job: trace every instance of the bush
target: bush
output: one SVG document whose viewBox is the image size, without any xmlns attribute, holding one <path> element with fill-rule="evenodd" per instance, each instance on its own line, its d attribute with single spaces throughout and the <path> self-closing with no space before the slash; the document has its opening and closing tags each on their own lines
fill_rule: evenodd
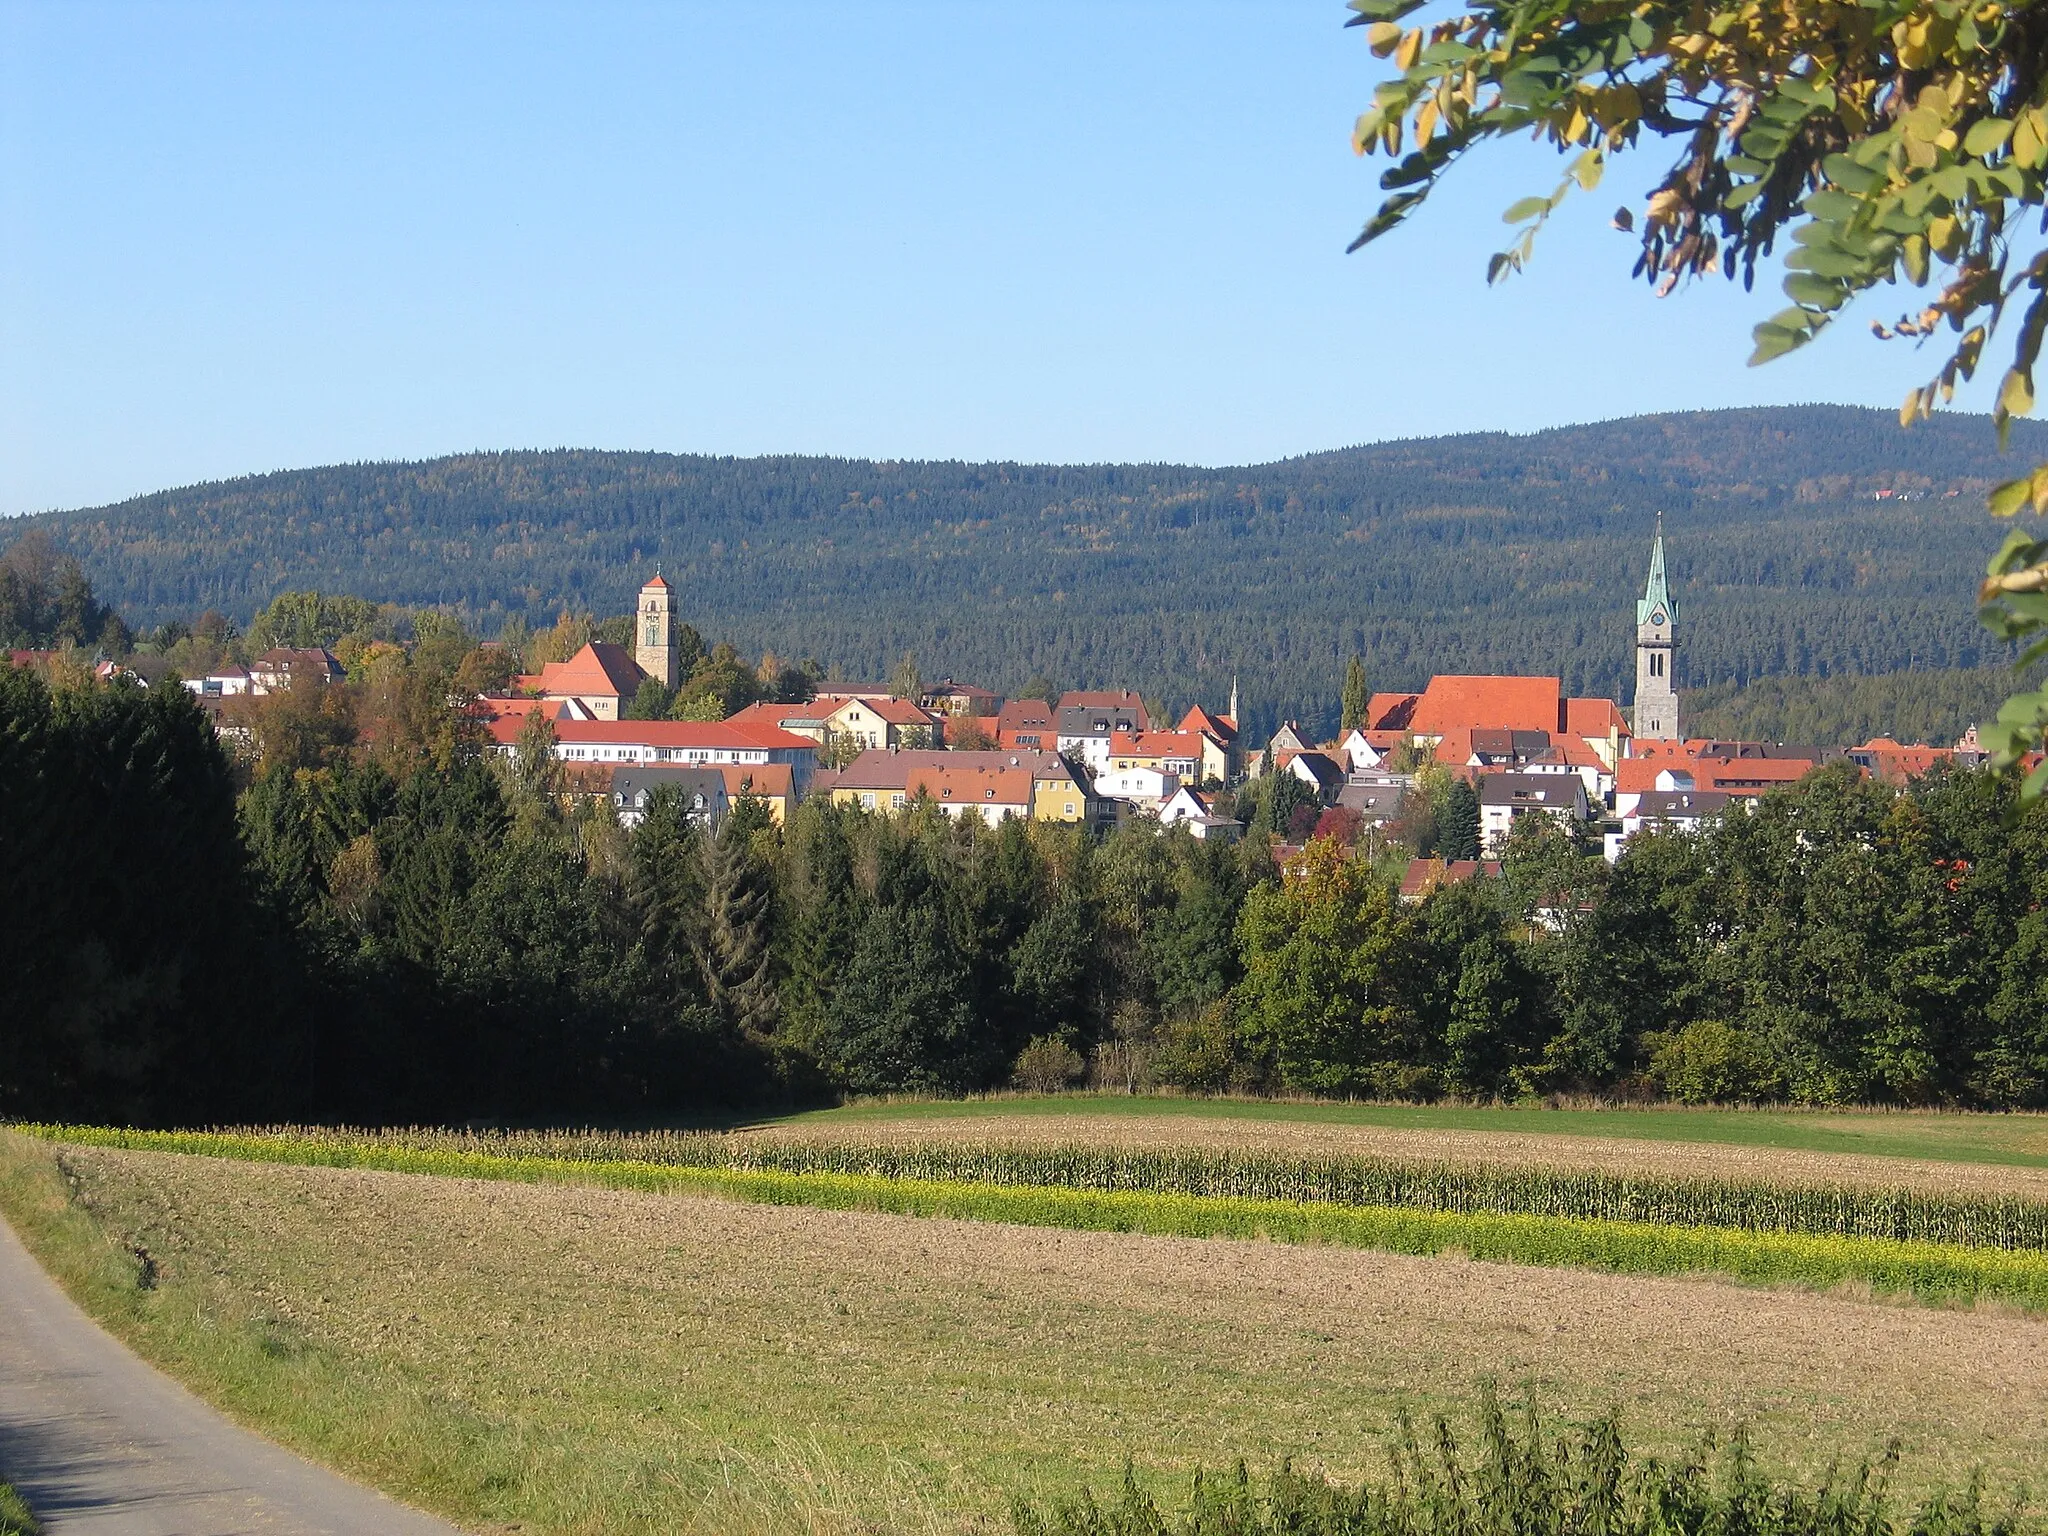
<svg viewBox="0 0 2048 1536">
<path fill-rule="evenodd" d="M 1781 1097 L 1783 1085 L 1780 1073 L 1761 1043 L 1751 1033 L 1719 1020 L 1699 1020 L 1673 1032 L 1647 1034 L 1643 1041 L 1651 1050 L 1651 1074 L 1667 1096 L 1689 1104 L 1756 1102 Z"/>
<path fill-rule="evenodd" d="M 1217 1093 L 1229 1090 L 1241 1075 L 1237 1045 L 1224 1004 L 1220 1003 L 1170 1021 L 1163 1027 L 1152 1063 L 1152 1072 L 1159 1081 L 1197 1093 Z"/>
<path fill-rule="evenodd" d="M 1085 1063 L 1079 1053 L 1058 1036 L 1040 1036 L 1032 1038 L 1015 1060 L 1011 1079 L 1017 1087 L 1036 1093 L 1051 1093 L 1063 1090 L 1084 1075 Z"/>
</svg>

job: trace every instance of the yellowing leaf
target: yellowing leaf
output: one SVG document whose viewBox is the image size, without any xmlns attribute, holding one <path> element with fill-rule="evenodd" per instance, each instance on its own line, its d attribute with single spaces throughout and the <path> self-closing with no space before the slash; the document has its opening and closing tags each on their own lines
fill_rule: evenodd
<svg viewBox="0 0 2048 1536">
<path fill-rule="evenodd" d="M 1401 40 L 1403 30 L 1395 23 L 1390 21 L 1378 21 L 1368 27 L 1365 39 L 1375 56 L 1387 57 Z"/>
<path fill-rule="evenodd" d="M 1998 411 L 2015 416 L 2025 416 L 2032 412 L 2035 402 L 2034 390 L 2029 374 L 2019 369 L 2010 369 L 2001 384 L 1997 405 Z"/>
<path fill-rule="evenodd" d="M 1422 29 L 1416 28 L 1404 33 L 1394 53 L 1394 61 L 1398 69 L 1405 71 L 1413 67 L 1417 61 L 1424 42 L 1424 35 Z"/>
</svg>

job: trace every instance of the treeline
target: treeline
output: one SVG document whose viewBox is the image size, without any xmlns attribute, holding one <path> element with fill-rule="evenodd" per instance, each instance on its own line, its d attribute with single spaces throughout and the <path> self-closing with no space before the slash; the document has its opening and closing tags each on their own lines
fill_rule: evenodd
<svg viewBox="0 0 2048 1536">
<path fill-rule="evenodd" d="M 124 613 L 151 625 L 213 609 L 243 626 L 281 590 L 353 590 L 412 608 L 445 608 L 478 633 L 621 609 L 658 560 L 677 587 L 682 616 L 749 653 L 815 657 L 828 673 L 874 679 L 911 651 L 932 668 L 1014 693 L 1036 675 L 1065 687 L 1130 686 L 1171 701 L 1221 703 L 1235 678 L 1255 732 L 1289 717 L 1328 727 L 1345 662 L 1363 656 L 1375 688 L 1420 686 L 1433 671 L 1561 673 L 1572 692 L 1617 696 L 1629 685 L 1633 612 L 1656 513 L 1667 513 L 1672 573 L 1683 609 L 1680 684 L 1704 688 L 1776 674 L 1827 675 L 1992 666 L 2006 657 L 1974 623 L 1971 600 L 1990 539 L 1980 495 L 2011 472 L 1985 422 L 1948 417 L 1901 432 L 1887 413 L 1816 407 L 1650 417 L 1513 438 L 1495 434 L 1384 444 L 1253 467 L 985 465 L 561 452 L 496 454 L 272 474 L 37 519 L 61 549 L 85 561 Z M 2039 428 L 2023 422 L 2017 451 L 2033 451 Z M 1927 497 L 1872 499 L 1883 488 Z"/>
<path fill-rule="evenodd" d="M 133 639 L 120 617 L 95 598 L 90 581 L 76 556 L 58 551 L 47 530 L 35 529 L 15 540 L 0 557 L 0 649 L 48 649 L 68 645 L 81 648 L 96 647 L 117 654 L 127 651 Z"/>
<path fill-rule="evenodd" d="M 604 803 L 571 797 L 540 733 L 509 759 L 484 754 L 435 671 L 345 713 L 346 687 L 272 695 L 271 752 L 242 788 L 203 715 L 182 690 L 43 679 L 12 667 L 0 675 L 0 1020 L 0 1112 L 141 1123 L 290 1118 L 398 1122 L 469 1118 L 660 1117 L 707 1105 L 1066 1082 L 1424 1098 L 1580 1091 L 1700 1099 L 2048 1106 L 2048 811 L 2016 813 L 2009 779 L 1944 772 L 1900 794 L 1833 768 L 1695 835 L 1645 835 L 1613 869 L 1565 830 L 1524 817 L 1497 878 L 1444 886 L 1412 904 L 1394 895 L 1395 857 L 1334 817 L 1282 875 L 1270 854 L 1274 829 L 1306 821 L 1273 779 L 1243 797 L 1248 839 L 1230 847 L 1132 825 L 1100 838 L 1075 828 L 952 821 L 928 803 L 894 819 L 808 801 L 781 828 L 745 797 L 714 834 L 665 797 L 628 833 Z"/>
</svg>

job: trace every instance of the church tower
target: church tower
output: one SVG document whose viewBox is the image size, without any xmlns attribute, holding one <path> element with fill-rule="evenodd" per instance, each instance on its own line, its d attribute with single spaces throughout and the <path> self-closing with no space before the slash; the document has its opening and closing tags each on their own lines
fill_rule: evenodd
<svg viewBox="0 0 2048 1536">
<path fill-rule="evenodd" d="M 1666 579 L 1660 513 L 1646 590 L 1637 607 L 1636 655 L 1637 659 L 1633 733 L 1637 739 L 1681 739 L 1679 708 L 1673 669 L 1674 651 L 1675 605 L 1671 600 Z"/>
<path fill-rule="evenodd" d="M 637 640 L 635 659 L 644 672 L 672 691 L 679 683 L 679 646 L 674 613 L 673 587 L 657 572 L 640 590 L 636 620 Z"/>
</svg>

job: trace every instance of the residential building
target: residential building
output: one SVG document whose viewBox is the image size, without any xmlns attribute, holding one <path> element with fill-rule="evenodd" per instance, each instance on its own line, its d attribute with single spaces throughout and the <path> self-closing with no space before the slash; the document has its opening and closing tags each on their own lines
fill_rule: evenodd
<svg viewBox="0 0 2048 1536">
<path fill-rule="evenodd" d="M 248 669 L 233 661 L 223 661 L 201 678 L 185 679 L 184 687 L 203 698 L 220 698 L 237 696 L 251 692 L 253 681 Z"/>
<path fill-rule="evenodd" d="M 1353 771 L 1336 794 L 1336 805 L 1357 812 L 1363 825 L 1383 828 L 1399 819 L 1406 802 L 1406 797 L 1413 784 L 1413 776 L 1381 771 Z"/>
<path fill-rule="evenodd" d="M 281 691 L 301 680 L 323 685 L 344 680 L 345 670 L 331 652 L 323 647 L 298 648 L 278 647 L 267 651 L 253 661 L 248 670 L 250 693 L 263 694 Z"/>
<path fill-rule="evenodd" d="M 997 711 L 990 734 L 999 748 L 1053 751 L 1058 749 L 1058 735 L 1053 705 L 1038 699 L 1013 699 L 1004 702 Z"/>
<path fill-rule="evenodd" d="M 1109 768 L 1155 767 L 1175 775 L 1180 781 L 1198 784 L 1211 777 L 1221 780 L 1219 775 L 1205 773 L 1204 769 L 1220 749 L 1200 732 L 1180 731 L 1115 732 L 1110 741 Z"/>
<path fill-rule="evenodd" d="M 1157 814 L 1161 827 L 1183 826 L 1197 840 L 1235 841 L 1243 834 L 1243 824 L 1234 819 L 1215 814 L 1210 797 L 1197 789 L 1183 785 L 1165 799 Z"/>
<path fill-rule="evenodd" d="M 1149 721 L 1142 704 L 1070 704 L 1064 700 L 1078 695 L 1066 695 L 1055 714 L 1057 751 L 1077 759 L 1095 776 L 1107 771 L 1110 765 L 1112 739 L 1120 733 L 1128 735 L 1149 730 Z"/>
<path fill-rule="evenodd" d="M 1330 754 L 1317 750 L 1305 750 L 1292 753 L 1277 765 L 1276 771 L 1290 773 L 1311 787 L 1320 802 L 1325 805 L 1335 804 L 1340 791 L 1346 783 L 1347 773 Z"/>
<path fill-rule="evenodd" d="M 865 751 L 828 780 L 832 802 L 884 813 L 905 808 L 917 794 L 920 786 L 933 790 L 950 786 L 956 793 L 938 797 L 955 805 L 1012 806 L 1016 780 L 998 775 L 1027 774 L 1028 815 L 1035 820 L 1079 823 L 1093 820 L 1097 809 L 1091 789 L 1061 756 L 1048 751 L 870 751 Z M 966 793 L 968 779 L 932 780 L 928 773 L 942 769 L 954 775 L 979 773 L 991 778 L 974 793 Z M 995 797 L 980 791 L 996 789 Z"/>
<path fill-rule="evenodd" d="M 928 712 L 954 719 L 980 719 L 994 715 L 1003 702 L 1002 697 L 990 690 L 967 684 L 956 683 L 949 677 L 929 686 L 923 691 L 919 702 Z"/>
<path fill-rule="evenodd" d="M 1211 750 L 1205 753 L 1200 779 L 1204 782 L 1214 781 L 1227 786 L 1241 776 L 1244 767 L 1240 733 L 1234 713 L 1221 715 L 1210 712 L 1200 706 L 1192 706 L 1177 725 L 1178 731 L 1199 733 L 1211 743 Z"/>
<path fill-rule="evenodd" d="M 828 735 L 848 736 L 864 751 L 902 748 L 927 749 L 941 745 L 944 730 L 941 721 L 914 703 L 888 696 L 877 698 L 854 697 L 840 701 L 823 719 Z"/>
<path fill-rule="evenodd" d="M 1399 894 L 1401 900 L 1418 903 L 1440 886 L 1461 884 L 1473 879 L 1499 878 L 1502 871 L 1501 862 L 1494 860 L 1463 860 L 1449 861 L 1433 858 L 1416 858 L 1410 860 L 1404 874 Z"/>
<path fill-rule="evenodd" d="M 1478 792 L 1480 804 L 1482 848 L 1492 854 L 1505 843 L 1514 820 L 1529 814 L 1545 814 L 1565 825 L 1586 820 L 1589 808 L 1583 782 L 1574 774 L 1482 773 L 1479 777 Z"/>
<path fill-rule="evenodd" d="M 727 723 L 766 726 L 806 737 L 821 745 L 826 743 L 830 715 L 835 705 L 830 701 L 814 699 L 808 702 L 792 704 L 761 702 L 744 707 L 727 718 Z"/>
<path fill-rule="evenodd" d="M 563 719 L 618 722 L 647 675 L 626 647 L 608 642 L 589 642 L 566 661 L 545 663 L 539 673 L 516 677 L 513 690 L 563 704 Z"/>
<path fill-rule="evenodd" d="M 1153 726 L 1141 694 L 1133 690 L 1076 690 L 1063 693 L 1057 702 L 1057 709 L 1108 710 L 1131 716 L 1137 723 L 1123 729 L 1148 730 Z"/>
<path fill-rule="evenodd" d="M 1647 827 L 1696 832 L 1708 817 L 1720 814 L 1732 805 L 1742 803 L 1726 792 L 1703 791 L 1676 789 L 1616 792 L 1617 829 L 1604 834 L 1605 854 L 1610 863 L 1618 859 L 1625 843 Z"/>
<path fill-rule="evenodd" d="M 724 779 L 728 800 L 735 803 L 743 797 L 751 797 L 763 803 L 773 825 L 782 826 L 797 802 L 796 775 L 792 764 L 771 762 L 759 764 L 722 764 L 717 766 Z"/>
<path fill-rule="evenodd" d="M 1094 776 L 1094 792 L 1099 799 L 1128 803 L 1134 807 L 1156 808 L 1177 790 L 1183 782 L 1178 774 L 1155 765 L 1135 765 L 1126 767 L 1109 766 Z"/>
<path fill-rule="evenodd" d="M 680 796 L 685 815 L 694 823 L 714 831 L 728 813 L 730 798 L 723 773 L 715 768 L 681 767 L 670 765 L 618 765 L 609 770 L 609 793 L 620 823 L 629 828 L 636 827 L 645 817 L 650 798 L 662 787 L 673 787 Z"/>
</svg>

